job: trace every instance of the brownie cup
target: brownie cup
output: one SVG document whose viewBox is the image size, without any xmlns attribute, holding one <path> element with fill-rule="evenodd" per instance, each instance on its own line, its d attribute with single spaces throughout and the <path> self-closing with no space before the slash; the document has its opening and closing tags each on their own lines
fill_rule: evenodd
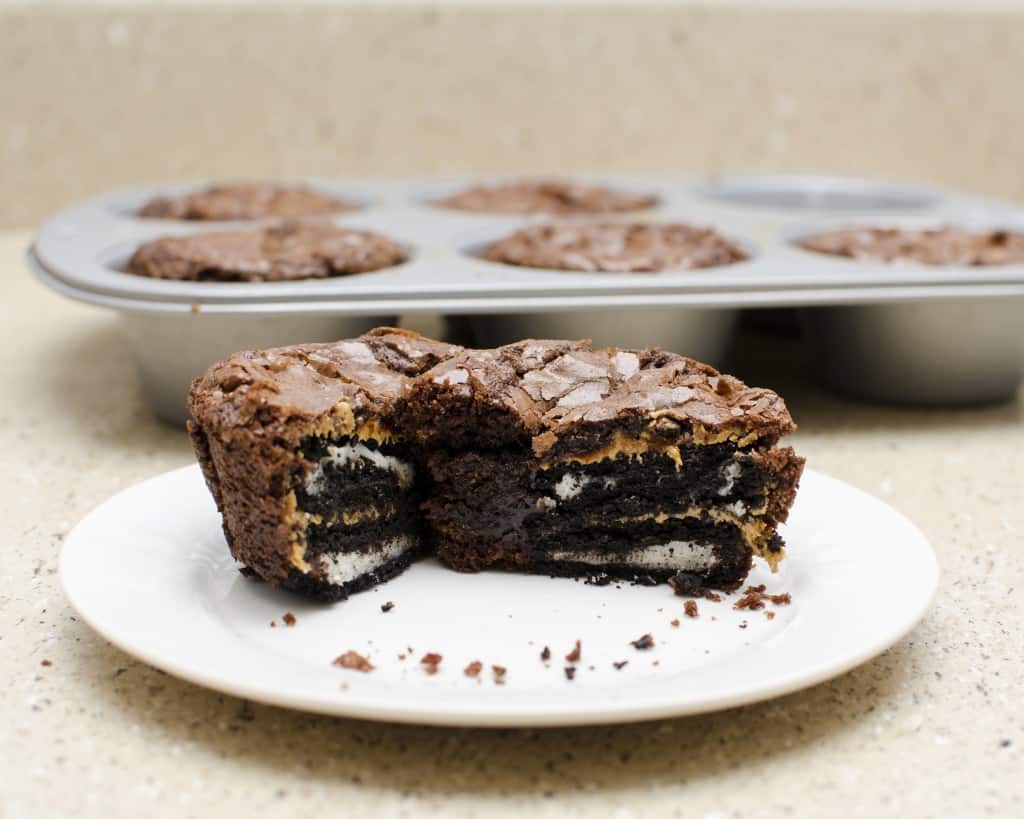
<svg viewBox="0 0 1024 819">
<path fill-rule="evenodd" d="M 251 230 L 203 233 L 179 237 L 164 237 L 142 244 L 132 256 L 127 267 L 130 273 L 145 277 L 184 281 L 255 282 L 288 281 L 344 276 L 377 270 L 401 263 L 407 258 L 401 246 L 386 237 L 370 232 L 339 228 L 327 222 L 289 223 Z"/>
<path fill-rule="evenodd" d="M 139 217 L 180 220 L 223 221 L 266 219 L 270 218 L 293 219 L 346 212 L 358 209 L 356 204 L 304 186 L 282 186 L 267 184 L 252 183 L 244 184 L 217 185 L 210 188 L 181 195 L 153 198 L 138 210 Z"/>
<path fill-rule="evenodd" d="M 658 196 L 632 194 L 613 190 L 607 187 L 578 184 L 557 180 L 540 180 L 476 186 L 435 201 L 434 205 L 442 208 L 482 213 L 507 214 L 599 214 L 631 211 L 653 207 L 658 204 Z"/>
<path fill-rule="evenodd" d="M 485 259 L 506 264 L 557 270 L 589 272 L 633 273 L 696 269 L 727 265 L 747 259 L 747 255 L 732 241 L 709 228 L 680 223 L 643 223 L 609 222 L 584 224 L 574 223 L 545 224 L 526 227 L 490 244 L 481 255 Z"/>
<path fill-rule="evenodd" d="M 972 231 L 950 227 L 923 230 L 891 228 L 845 228 L 817 234 L 800 240 L 798 246 L 814 252 L 864 261 L 881 262 L 908 262 L 937 266 L 993 266 L 1015 264 L 1024 264 L 1024 234 L 1005 231 Z"/>
<path fill-rule="evenodd" d="M 794 500 L 804 460 L 777 441 L 795 428 L 782 399 L 770 390 L 753 388 L 694 360 L 660 350 L 595 350 L 585 342 L 528 340 L 489 350 L 465 349 L 427 340 L 409 332 L 380 328 L 353 340 L 237 354 L 215 365 L 192 385 L 189 431 L 234 557 L 268 581 L 318 598 L 339 599 L 396 574 L 417 554 L 429 549 L 454 570 L 473 571 L 490 568 L 597 579 L 616 577 L 639 583 L 670 582 L 691 591 L 738 588 L 758 555 L 775 570 L 785 545 L 777 532 Z"/>
</svg>

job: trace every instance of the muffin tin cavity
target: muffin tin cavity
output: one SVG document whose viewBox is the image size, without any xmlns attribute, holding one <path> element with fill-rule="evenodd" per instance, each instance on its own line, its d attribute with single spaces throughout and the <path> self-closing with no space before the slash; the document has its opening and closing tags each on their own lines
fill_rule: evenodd
<svg viewBox="0 0 1024 819">
<path fill-rule="evenodd" d="M 940 204 L 941 194 L 921 188 L 890 183 L 822 176 L 725 176 L 711 179 L 697 188 L 698 194 L 704 198 L 730 206 L 821 213 L 837 211 L 850 212 L 877 212 L 910 211 L 930 208 Z"/>
</svg>

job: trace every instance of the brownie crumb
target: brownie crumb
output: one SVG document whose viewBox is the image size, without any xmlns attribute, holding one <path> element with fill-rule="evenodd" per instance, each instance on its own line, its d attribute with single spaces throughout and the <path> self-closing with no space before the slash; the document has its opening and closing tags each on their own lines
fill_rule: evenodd
<svg viewBox="0 0 1024 819">
<path fill-rule="evenodd" d="M 551 653 L 549 646 L 545 646 L 542 651 L 540 655 L 540 659 L 545 662 L 550 661 Z"/>
<path fill-rule="evenodd" d="M 699 617 L 699 612 L 697 602 L 691 599 L 686 601 L 684 605 L 684 612 L 687 617 L 694 618 Z"/>
<path fill-rule="evenodd" d="M 647 633 L 630 643 L 638 650 L 646 650 L 652 648 L 654 645 L 654 640 L 651 634 Z"/>
<path fill-rule="evenodd" d="M 760 584 L 758 585 L 748 585 L 744 592 L 749 593 L 758 593 L 763 594 L 766 590 L 766 584 Z"/>
<path fill-rule="evenodd" d="M 581 641 L 577 639 L 572 650 L 565 657 L 566 661 L 570 663 L 577 663 L 581 657 Z"/>
<path fill-rule="evenodd" d="M 709 591 L 704 594 L 704 598 L 710 601 L 715 602 L 722 602 L 722 596 L 712 591 Z"/>
<path fill-rule="evenodd" d="M 621 661 L 617 661 L 612 663 L 613 667 L 617 670 L 621 670 L 623 668 L 628 664 L 628 660 L 623 660 Z"/>
<path fill-rule="evenodd" d="M 492 665 L 493 680 L 496 685 L 505 685 L 505 676 L 508 670 L 504 667 L 499 665 Z"/>
<path fill-rule="evenodd" d="M 40 664 L 44 667 L 51 667 L 53 664 L 51 660 L 47 659 L 43 659 Z"/>
<path fill-rule="evenodd" d="M 424 655 L 420 661 L 427 673 L 432 675 L 438 672 L 440 663 L 442 662 L 443 656 L 437 653 L 430 652 Z"/>
<path fill-rule="evenodd" d="M 482 669 L 482 663 L 479 661 L 472 661 L 465 667 L 464 672 L 465 676 L 473 678 L 478 677 Z"/>
<path fill-rule="evenodd" d="M 691 573 L 681 572 L 669 578 L 667 582 L 677 596 L 690 597 L 703 593 L 702 581 Z"/>
<path fill-rule="evenodd" d="M 576 668 L 573 666 L 565 666 L 564 671 L 565 675 L 568 680 L 574 680 L 576 672 Z"/>
<path fill-rule="evenodd" d="M 391 600 L 381 605 L 381 611 L 385 613 L 389 612 L 393 609 L 395 604 Z"/>
<path fill-rule="evenodd" d="M 241 566 L 238 570 L 243 577 L 259 582 L 265 582 L 261 576 L 257 574 L 254 570 L 247 566 Z"/>
<path fill-rule="evenodd" d="M 764 615 L 767 620 L 773 620 L 776 616 L 775 612 L 769 610 L 764 612 Z"/>
<path fill-rule="evenodd" d="M 791 604 L 791 593 L 781 593 L 783 594 L 770 595 L 769 600 L 775 605 L 787 605 Z"/>
<path fill-rule="evenodd" d="M 759 610 L 764 608 L 765 606 L 763 593 L 755 591 L 748 591 L 744 596 L 733 604 L 733 609 L 738 610 L 750 609 L 751 610 Z"/>
<path fill-rule="evenodd" d="M 296 624 L 297 620 L 295 616 L 292 612 L 286 612 L 282 617 L 283 622 L 288 626 L 292 627 Z"/>
<path fill-rule="evenodd" d="M 680 620 L 677 618 L 670 621 L 670 625 L 674 627 L 679 627 L 680 625 Z"/>
<path fill-rule="evenodd" d="M 739 628 L 741 629 L 745 629 L 749 626 L 748 621 L 744 620 L 739 624 Z"/>
<path fill-rule="evenodd" d="M 405 654 L 399 654 L 397 655 L 399 661 L 403 661 L 405 660 L 407 655 Z"/>
<path fill-rule="evenodd" d="M 277 624 L 276 620 L 272 620 L 269 625 L 270 625 L 271 628 L 276 628 L 277 626 Z"/>
<path fill-rule="evenodd" d="M 335 659 L 332 664 L 347 669 L 367 673 L 373 671 L 375 667 L 366 657 L 353 650 L 349 650 Z"/>
</svg>

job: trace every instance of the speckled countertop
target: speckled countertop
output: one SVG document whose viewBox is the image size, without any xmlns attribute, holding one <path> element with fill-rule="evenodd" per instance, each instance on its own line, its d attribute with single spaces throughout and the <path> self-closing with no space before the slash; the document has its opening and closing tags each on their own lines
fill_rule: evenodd
<svg viewBox="0 0 1024 819">
<path fill-rule="evenodd" d="M 645 724 L 558 730 L 457 730 L 364 723 L 295 713 L 210 692 L 148 668 L 107 644 L 73 616 L 58 587 L 57 560 L 62 539 L 80 518 L 107 496 L 146 477 L 192 461 L 183 433 L 157 424 L 144 409 L 114 315 L 64 300 L 31 280 L 22 260 L 28 233 L 0 233 L 0 268 L 7 287 L 0 308 L 0 430 L 4 454 L 0 466 L 0 817 L 178 817 L 228 815 L 468 816 L 761 817 L 775 816 L 960 817 L 1024 815 L 1024 634 L 1016 601 L 1024 593 L 1023 402 L 969 411 L 910 411 L 849 404 L 806 384 L 787 348 L 762 341 L 742 363 L 741 374 L 781 389 L 803 427 L 794 442 L 813 466 L 877 494 L 910 516 L 934 540 L 943 569 L 942 589 L 933 609 L 916 632 L 885 654 L 837 680 L 779 700 L 718 714 Z"/>
</svg>

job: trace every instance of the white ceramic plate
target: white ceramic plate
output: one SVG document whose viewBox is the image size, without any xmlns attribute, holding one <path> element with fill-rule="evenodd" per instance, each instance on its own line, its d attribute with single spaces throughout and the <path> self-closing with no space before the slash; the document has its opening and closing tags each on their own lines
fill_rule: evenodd
<svg viewBox="0 0 1024 819">
<path fill-rule="evenodd" d="M 61 556 L 62 583 L 74 607 L 91 626 L 123 650 L 158 668 L 196 683 L 253 700 L 329 714 L 406 722 L 459 725 L 571 725 L 677 716 L 736 706 L 783 694 L 829 679 L 880 653 L 905 635 L 923 616 L 938 584 L 936 556 L 921 532 L 904 517 L 875 498 L 827 476 L 808 470 L 785 532 L 789 553 L 776 576 L 758 564 L 748 582 L 767 584 L 769 593 L 790 592 L 793 602 L 756 611 L 733 610 L 736 593 L 717 603 L 701 599 L 698 618 L 684 616 L 684 602 L 665 586 L 589 585 L 571 580 L 500 573 L 458 574 L 426 560 L 387 584 L 334 605 L 315 604 L 242 577 L 227 551 L 216 510 L 196 466 L 164 474 L 120 493 L 89 514 L 68 537 Z M 376 667 L 370 674 L 339 668 L 331 660 L 350 649 L 367 656 Z M 566 655 L 578 638 L 583 644 L 573 681 L 565 677 Z M 429 675 L 419 659 L 429 651 L 443 656 L 437 674 Z M 463 668 L 476 659 L 485 665 L 478 679 L 465 676 Z M 640 651 L 629 642 L 650 633 L 656 645 Z M 506 667 L 505 684 L 495 684 L 491 665 Z M 545 665 L 538 655 L 549 645 L 553 659 Z M 286 611 L 295 615 L 295 626 L 283 624 Z"/>
</svg>

